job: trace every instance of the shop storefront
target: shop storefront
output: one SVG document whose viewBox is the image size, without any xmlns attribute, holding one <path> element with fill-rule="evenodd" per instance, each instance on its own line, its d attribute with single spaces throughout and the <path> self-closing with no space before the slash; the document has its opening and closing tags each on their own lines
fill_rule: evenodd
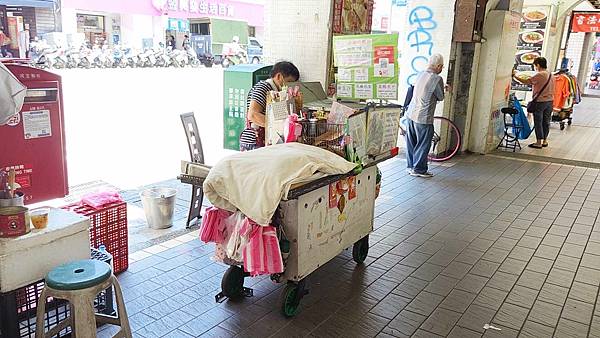
<svg viewBox="0 0 600 338">
<path fill-rule="evenodd" d="M 0 8 L 0 26 L 4 32 L 10 39 L 10 43 L 7 47 L 7 51 L 15 57 L 26 58 L 30 40 L 39 35 L 54 29 L 54 22 L 52 13 L 55 5 L 54 1 L 50 0 L 8 0 L 1 3 Z"/>
<path fill-rule="evenodd" d="M 225 0 L 217 1 L 177 0 L 170 1 L 164 0 L 149 0 L 131 1 L 109 0 L 98 1 L 76 0 L 62 0 L 62 16 L 63 34 L 84 33 L 90 43 L 107 41 L 111 44 L 119 43 L 137 48 L 156 46 L 161 42 L 165 43 L 166 37 L 172 35 L 176 37 L 177 45 L 180 46 L 185 35 L 189 35 L 191 31 L 201 29 L 200 25 L 213 18 L 233 20 L 246 22 L 251 30 L 260 36 L 263 30 L 263 5 L 246 2 Z"/>
</svg>

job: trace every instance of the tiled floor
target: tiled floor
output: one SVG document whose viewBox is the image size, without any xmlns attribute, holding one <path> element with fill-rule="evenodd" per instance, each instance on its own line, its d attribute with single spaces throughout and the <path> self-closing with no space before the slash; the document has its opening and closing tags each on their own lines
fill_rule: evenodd
<svg viewBox="0 0 600 338">
<path fill-rule="evenodd" d="M 47 201 L 40 203 L 39 206 L 44 206 L 48 205 L 56 207 L 60 207 L 79 202 L 84 195 L 93 192 L 105 190 L 114 190 L 118 191 L 124 201 L 128 203 L 127 209 L 128 213 L 128 243 L 130 252 L 135 252 L 184 234 L 190 231 L 186 226 L 191 197 L 191 186 L 183 183 L 176 179 L 164 181 L 140 187 L 136 189 L 123 190 L 108 183 L 103 181 L 94 181 L 79 185 L 69 187 L 70 194 L 64 198 Z M 141 200 L 140 193 L 144 190 L 151 187 L 162 187 L 173 188 L 177 190 L 173 220 L 173 226 L 166 229 L 152 229 L 148 225 Z M 204 207 L 211 205 L 205 198 L 203 202 Z M 192 228 L 196 225 L 193 221 Z"/>
<path fill-rule="evenodd" d="M 428 180 L 408 177 L 399 158 L 383 164 L 384 184 L 376 209 L 375 230 L 370 237 L 371 248 L 365 266 L 356 266 L 347 250 L 309 277 L 310 294 L 303 299 L 301 312 L 294 319 L 286 319 L 278 312 L 280 286 L 265 278 L 247 279 L 246 285 L 254 288 L 254 297 L 238 302 L 215 303 L 214 296 L 219 289 L 224 266 L 211 261 L 212 246 L 200 243 L 195 232 L 133 254 L 129 270 L 120 276 L 135 337 L 304 337 L 436 337 L 440 336 L 461 337 L 573 337 L 600 336 L 600 307 L 596 307 L 600 282 L 600 183 L 599 170 L 565 165 L 523 161 L 489 156 L 470 156 L 459 159 L 456 163 L 434 168 L 435 177 Z M 484 324 L 490 324 L 502 330 L 484 330 Z M 103 328 L 101 337 L 114 331 L 110 328 Z"/>
<path fill-rule="evenodd" d="M 561 130 L 558 123 L 551 123 L 549 138 L 549 147 L 541 149 L 528 148 L 527 145 L 536 141 L 535 133 L 532 133 L 529 139 L 520 141 L 523 149 L 518 153 L 531 158 L 534 156 L 541 158 L 564 159 L 572 161 L 579 161 L 586 166 L 592 166 L 597 167 L 600 162 L 600 153 L 598 150 L 600 146 L 600 115 L 597 108 L 600 103 L 600 98 L 588 97 L 584 97 L 582 102 L 574 107 L 573 120 L 573 125 Z M 503 151 L 504 155 L 508 152 Z"/>
</svg>

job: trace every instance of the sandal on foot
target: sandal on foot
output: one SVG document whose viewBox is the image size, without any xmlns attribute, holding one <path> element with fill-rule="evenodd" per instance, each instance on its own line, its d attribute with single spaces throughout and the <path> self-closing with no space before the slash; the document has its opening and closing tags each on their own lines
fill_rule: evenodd
<svg viewBox="0 0 600 338">
<path fill-rule="evenodd" d="M 542 145 L 538 145 L 534 143 L 533 144 L 529 144 L 528 147 L 538 149 L 542 149 L 543 147 Z"/>
</svg>

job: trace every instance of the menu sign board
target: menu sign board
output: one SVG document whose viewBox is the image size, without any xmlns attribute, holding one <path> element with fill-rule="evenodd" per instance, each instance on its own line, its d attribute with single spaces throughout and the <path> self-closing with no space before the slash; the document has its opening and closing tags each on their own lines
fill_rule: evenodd
<svg viewBox="0 0 600 338">
<path fill-rule="evenodd" d="M 398 99 L 398 34 L 370 34 L 364 35 L 335 36 L 333 41 L 334 59 L 334 64 L 337 69 L 336 79 L 337 87 L 337 97 L 349 99 L 384 99 Z"/>
<path fill-rule="evenodd" d="M 522 21 L 520 26 L 521 30 L 519 34 L 517 45 L 517 52 L 515 58 L 515 68 L 520 77 L 532 77 L 535 73 L 533 63 L 536 58 L 543 55 L 545 37 L 547 33 L 548 23 L 549 7 L 528 7 L 523 9 Z M 531 87 L 513 80 L 511 86 L 511 90 L 524 91 L 531 91 Z"/>
</svg>

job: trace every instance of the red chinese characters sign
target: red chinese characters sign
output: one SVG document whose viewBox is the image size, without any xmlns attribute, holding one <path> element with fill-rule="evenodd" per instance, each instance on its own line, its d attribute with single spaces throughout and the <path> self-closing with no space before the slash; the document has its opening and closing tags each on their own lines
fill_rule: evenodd
<svg viewBox="0 0 600 338">
<path fill-rule="evenodd" d="M 574 12 L 572 19 L 572 25 L 571 32 L 600 32 L 600 13 L 588 13 Z"/>
</svg>

